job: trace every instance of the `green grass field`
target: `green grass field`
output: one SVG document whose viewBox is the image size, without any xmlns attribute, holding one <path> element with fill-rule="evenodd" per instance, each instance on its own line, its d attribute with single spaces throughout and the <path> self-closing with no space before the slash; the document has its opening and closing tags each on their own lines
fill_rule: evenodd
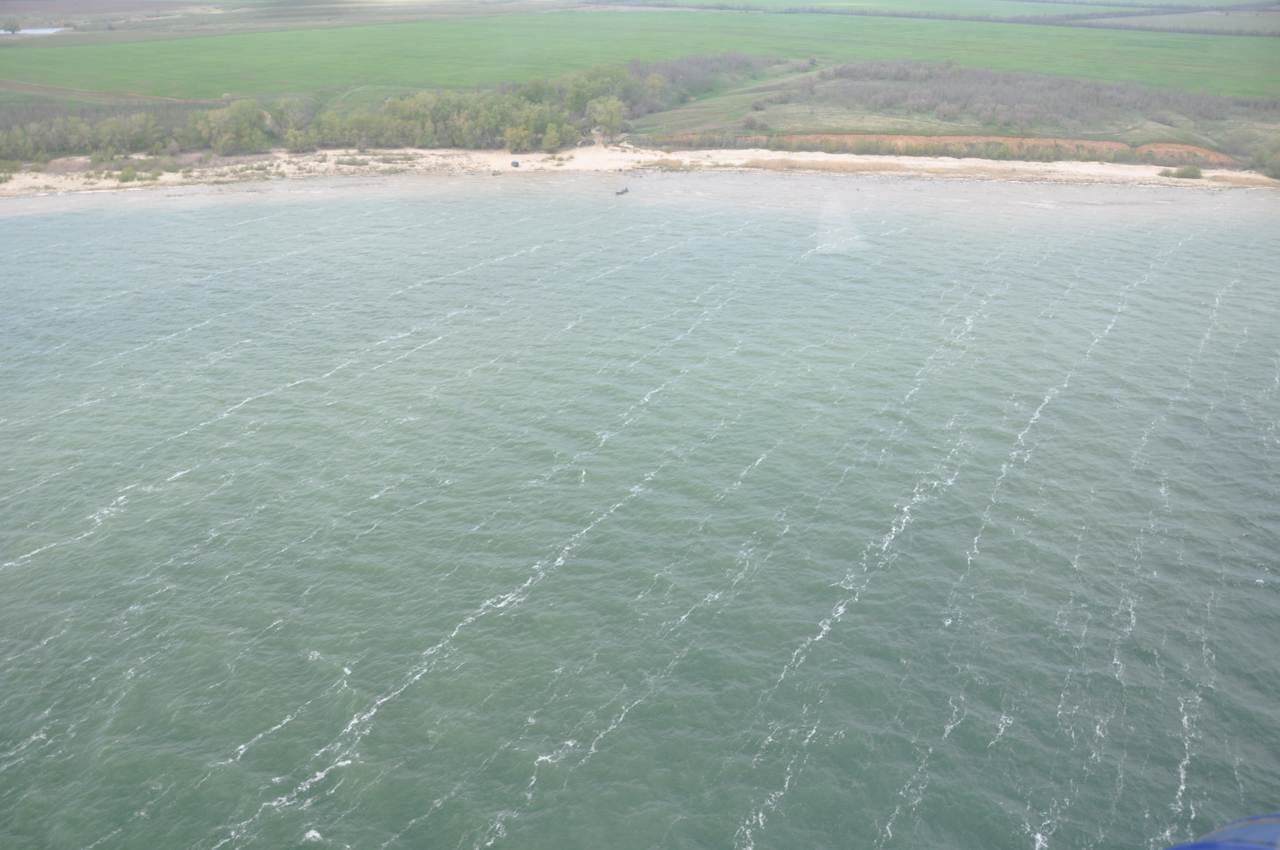
<svg viewBox="0 0 1280 850">
<path fill-rule="evenodd" d="M 1129 25 L 1174 30 L 1180 29 L 1229 31 L 1276 35 L 1280 33 L 1280 10 L 1266 11 L 1213 12 L 1197 12 L 1182 14 L 1113 18 L 1108 23 L 1113 26 L 1124 26 Z M 1275 49 L 1280 52 L 1280 43 Z"/>
<path fill-rule="evenodd" d="M 658 3 L 691 7 L 732 5 L 771 10 L 802 8 L 814 8 L 855 11 L 869 13 L 970 16 L 997 18 L 1042 17 L 1121 11 L 1131 7 L 1120 5 L 1067 5 L 1060 3 L 1028 2 L 1021 0 L 651 0 Z M 619 5 L 645 6 L 646 0 L 608 0 Z"/>
<path fill-rule="evenodd" d="M 217 98 L 225 93 L 254 96 L 310 92 L 339 93 L 359 86 L 468 87 L 548 77 L 596 65 L 736 51 L 767 56 L 843 61 L 876 59 L 949 60 L 963 65 L 1174 87 L 1214 94 L 1253 96 L 1280 96 L 1280 52 L 1274 39 L 1085 29 L 892 18 L 647 11 L 605 12 L 576 11 L 430 20 L 404 24 L 283 31 L 69 46 L 35 40 L 0 48 L 0 79 L 74 89 L 187 98 Z"/>
</svg>

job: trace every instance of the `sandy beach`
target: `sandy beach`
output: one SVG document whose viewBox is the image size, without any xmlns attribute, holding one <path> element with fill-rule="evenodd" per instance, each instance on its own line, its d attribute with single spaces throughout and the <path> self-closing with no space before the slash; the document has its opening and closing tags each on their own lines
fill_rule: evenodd
<svg viewBox="0 0 1280 850">
<path fill-rule="evenodd" d="M 1205 169 L 1201 179 L 1161 177 L 1162 166 L 1072 161 L 1042 162 L 933 157 L 840 154 L 753 149 L 668 151 L 647 150 L 622 144 L 585 147 L 554 154 L 493 151 L 400 149 L 392 150 L 331 150 L 301 154 L 281 150 L 257 156 L 215 158 L 192 162 L 181 171 L 164 172 L 121 182 L 115 174 L 96 170 L 85 156 L 53 160 L 45 171 L 17 173 L 0 185 L 0 197 L 9 197 L 96 191 L 139 190 L 161 187 L 242 182 L 258 180 L 403 173 L 456 175 L 460 174 L 513 175 L 561 171 L 594 172 L 750 170 L 817 172 L 1045 183 L 1171 186 L 1195 189 L 1248 188 L 1280 188 L 1280 182 L 1256 172 L 1225 169 Z M 139 171 L 149 166 L 144 160 L 138 162 Z"/>
</svg>

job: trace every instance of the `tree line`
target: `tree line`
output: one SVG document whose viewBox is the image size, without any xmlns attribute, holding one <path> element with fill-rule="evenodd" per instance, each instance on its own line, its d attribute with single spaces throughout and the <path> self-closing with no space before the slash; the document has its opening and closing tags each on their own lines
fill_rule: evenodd
<svg viewBox="0 0 1280 850">
<path fill-rule="evenodd" d="M 266 103 L 250 99 L 234 100 L 209 109 L 140 108 L 135 104 L 125 114 L 104 114 L 101 107 L 78 114 L 54 114 L 0 126 L 0 161 L 37 162 L 58 156 L 89 154 L 105 158 L 136 153 L 173 155 L 184 151 L 209 150 L 221 155 L 263 152 L 280 145 L 296 151 L 343 147 L 441 147 L 554 151 L 575 145 L 595 131 L 613 137 L 622 131 L 627 119 L 675 107 L 728 81 L 756 75 L 773 62 L 761 58 L 732 54 L 586 70 L 559 78 L 475 91 L 421 91 L 393 97 L 371 106 L 319 108 L 310 98 L 286 97 Z"/>
<path fill-rule="evenodd" d="M 298 152 L 324 148 L 437 147 L 554 151 L 576 145 L 596 131 L 608 137 L 622 132 L 633 118 L 664 110 L 759 75 L 777 62 L 737 54 L 592 69 L 558 78 L 470 91 L 419 91 L 348 109 L 341 101 L 325 106 L 308 97 L 286 97 L 267 102 L 245 99 L 209 104 L 96 104 L 70 112 L 49 102 L 0 110 L 0 173 L 60 156 L 89 154 L 103 161 L 131 153 L 173 157 L 187 151 L 211 151 L 223 155 L 257 153 L 284 146 Z M 752 105 L 753 113 L 743 123 L 753 145 L 789 147 L 797 142 L 771 132 L 760 118 L 772 103 L 826 103 L 849 111 L 882 115 L 925 115 L 948 122 L 982 125 L 995 135 L 1091 135 L 1143 119 L 1180 127 L 1190 122 L 1200 137 L 1210 128 L 1243 128 L 1215 134 L 1216 146 L 1280 178 L 1280 136 L 1270 131 L 1280 124 L 1280 99 L 1220 97 L 1126 84 L 1104 83 L 913 62 L 865 62 L 812 70 L 813 60 L 791 64 L 792 83 L 776 85 Z M 745 137 L 730 126 L 697 136 L 680 138 L 680 145 L 735 148 Z M 961 151 L 922 141 L 911 153 L 1008 157 L 1014 153 L 1007 144 Z M 879 141 L 850 139 L 840 142 L 841 150 L 857 153 L 903 152 Z M 1042 147 L 1020 153 L 1051 158 L 1097 158 L 1063 148 Z"/>
</svg>

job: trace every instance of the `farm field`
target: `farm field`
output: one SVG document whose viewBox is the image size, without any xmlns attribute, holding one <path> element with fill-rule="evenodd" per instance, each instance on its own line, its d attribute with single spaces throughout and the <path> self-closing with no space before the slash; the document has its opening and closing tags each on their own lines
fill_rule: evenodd
<svg viewBox="0 0 1280 850">
<path fill-rule="evenodd" d="M 1227 12 L 1201 11 L 1182 14 L 1160 15 L 1148 15 L 1113 18 L 1108 21 L 1108 26 L 1121 27 L 1130 26 L 1176 30 L 1217 30 L 1227 32 L 1252 32 L 1261 35 L 1280 35 L 1280 7 L 1263 10 L 1238 10 Z"/>
<path fill-rule="evenodd" d="M 1185 14 L 1150 15 L 1150 8 L 1037 0 L 812 0 L 796 12 L 797 0 L 614 0 L 577 4 L 570 0 L 388 0 L 187 5 L 183 0 L 54 0 L 43 13 L 67 12 L 69 30 L 52 36 L 0 38 L 0 176 L 62 154 L 92 154 L 95 162 L 116 163 L 125 152 L 147 153 L 169 168 L 180 151 L 242 152 L 398 145 L 557 150 L 590 139 L 603 122 L 642 145 L 716 147 L 809 145 L 863 148 L 873 136 L 1071 139 L 1085 144 L 1036 151 L 1037 155 L 1079 157 L 1100 143 L 1131 159 L 1151 145 L 1190 145 L 1207 165 L 1215 152 L 1270 172 L 1280 169 L 1280 45 L 1272 35 L 1241 35 L 1241 26 L 1272 20 L 1260 10 L 1220 13 L 1192 5 Z M 1229 33 L 1151 31 L 1213 20 L 1238 22 Z M 615 112 L 587 109 L 588 101 L 609 94 L 624 98 Z M 20 0 L 13 5 L 28 24 L 41 6 Z M 983 143 L 980 155 L 999 159 L 1018 152 Z M 608 81 L 618 73 L 635 75 L 629 89 Z M 654 90 L 644 78 L 655 70 L 667 76 Z M 1103 15 L 1086 26 L 1071 26 L 1082 15 Z M 941 19 L 937 15 L 970 15 L 983 20 Z M 1050 26 L 1018 19 L 1034 14 Z"/>
<path fill-rule="evenodd" d="M 681 8 L 823 14 L 985 20 L 1012 23 L 1044 22 L 1050 24 L 1100 28 L 1116 28 L 1197 32 L 1212 31 L 1235 34 L 1280 35 L 1280 4 L 1248 4 L 1245 8 L 1233 0 L 1192 0 L 1185 2 L 1161 2 L 1158 9 L 1148 1 L 1140 5 L 1119 0 L 1107 4 L 1061 0 L 1042 2 L 1035 0 L 601 0 L 609 5 L 637 8 Z"/>
<path fill-rule="evenodd" d="M 311 92 L 336 93 L 360 86 L 475 87 L 554 76 L 593 66 L 736 51 L 755 55 L 833 61 L 905 59 L 1178 88 L 1210 94 L 1245 96 L 1280 96 L 1280 51 L 1273 39 L 890 18 L 645 11 L 613 12 L 572 11 L 431 20 L 405 24 L 284 31 L 64 46 L 50 40 L 8 45 L 0 51 L 0 80 L 82 90 L 195 99 Z"/>
<path fill-rule="evenodd" d="M 1051 17 L 1120 11 L 1130 8 L 1121 3 L 1109 4 L 1073 4 L 1038 2 L 1031 0 L 605 0 L 609 5 L 630 6 L 666 6 L 720 8 L 728 6 L 777 11 L 795 9 L 828 9 L 870 14 L 968 16 L 998 18 Z"/>
</svg>

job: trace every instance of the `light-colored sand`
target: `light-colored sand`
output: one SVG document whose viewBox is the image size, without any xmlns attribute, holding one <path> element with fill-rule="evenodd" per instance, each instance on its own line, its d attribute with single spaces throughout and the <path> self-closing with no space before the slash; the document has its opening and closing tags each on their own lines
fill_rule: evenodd
<svg viewBox="0 0 1280 850">
<path fill-rule="evenodd" d="M 640 170 L 697 171 L 728 169 L 866 174 L 1034 182 L 1176 186 L 1190 188 L 1257 187 L 1280 188 L 1280 182 L 1251 171 L 1206 169 L 1202 179 L 1179 179 L 1159 176 L 1160 166 L 1065 161 L 1057 162 L 1000 161 L 964 158 L 864 155 L 762 150 L 701 150 L 666 152 L 615 145 L 594 145 L 554 154 L 513 154 L 501 151 L 422 150 L 327 151 L 313 154 L 291 154 L 281 150 L 268 155 L 214 161 L 179 173 L 162 173 L 157 178 L 124 182 L 92 172 L 86 158 L 69 158 L 51 163 L 47 172 L 19 172 L 0 185 L 0 197 L 106 190 L 130 190 L 183 185 L 362 174 L 475 174 L 508 175 L 561 171 L 590 172 L 626 172 Z"/>
</svg>

